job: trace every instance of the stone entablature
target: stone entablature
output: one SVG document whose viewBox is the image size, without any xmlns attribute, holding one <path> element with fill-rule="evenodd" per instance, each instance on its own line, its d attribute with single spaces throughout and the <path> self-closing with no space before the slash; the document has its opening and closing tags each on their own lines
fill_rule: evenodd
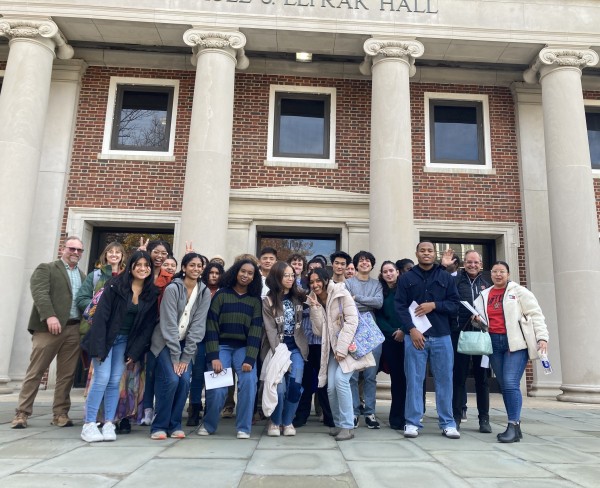
<svg viewBox="0 0 600 488">
<path fill-rule="evenodd" d="M 209 0 L 184 0 L 177 2 L 178 9 L 173 9 L 170 2 L 141 1 L 126 5 L 120 0 L 106 0 L 101 3 L 75 0 L 67 1 L 40 1 L 4 0 L 2 12 L 18 15 L 40 15 L 67 18 L 101 19 L 105 20 L 188 25 L 203 25 L 209 16 L 216 24 L 234 28 L 259 29 L 264 31 L 281 29 L 337 33 L 423 36 L 437 38 L 470 39 L 519 43 L 524 42 L 556 43 L 563 42 L 567 33 L 571 43 L 595 45 L 598 41 L 596 26 L 600 23 L 600 6 L 597 1 L 549 0 L 544 2 L 525 0 L 476 2 L 469 0 L 244 0 L 231 1 Z M 568 15 L 573 9 L 577 9 L 577 15 Z"/>
</svg>

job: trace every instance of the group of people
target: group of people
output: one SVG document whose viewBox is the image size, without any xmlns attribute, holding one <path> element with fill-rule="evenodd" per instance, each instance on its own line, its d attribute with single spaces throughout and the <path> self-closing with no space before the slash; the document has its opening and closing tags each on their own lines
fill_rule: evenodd
<svg viewBox="0 0 600 488">
<path fill-rule="evenodd" d="M 457 344 L 461 330 L 488 329 L 494 349 L 489 359 L 502 393 L 508 417 L 507 429 L 498 435 L 499 442 L 518 442 L 522 437 L 520 425 L 521 398 L 520 381 L 528 360 L 547 350 L 548 333 L 541 310 L 531 291 L 511 281 L 507 262 L 496 261 L 489 274 L 482 271 L 482 257 L 474 250 L 466 251 L 462 270 L 459 257 L 449 248 L 438 263 L 434 243 L 422 240 L 416 247 L 416 264 L 410 259 L 382 262 L 378 279 L 370 278 L 376 261 L 372 253 L 362 250 L 352 257 L 341 250 L 330 255 L 331 272 L 324 256 L 315 256 L 307 263 L 303 255 L 293 254 L 285 261 L 277 261 L 277 251 L 267 246 L 258 256 L 240 255 L 226 271 L 220 255 L 209 260 L 187 245 L 179 270 L 169 244 L 162 240 L 143 242 L 125 263 L 125 251 L 117 241 L 106 246 L 96 269 L 85 278 L 77 266 L 84 249 L 80 238 L 68 236 L 61 247 L 61 259 L 38 266 L 30 280 L 34 304 L 29 324 L 33 348 L 12 428 L 26 428 L 41 378 L 53 359 L 57 358 L 57 377 L 53 408 L 53 424 L 62 427 L 74 424 L 69 417 L 70 393 L 81 348 L 91 361 L 81 438 L 87 442 L 115 441 L 117 432 L 128 432 L 129 418 L 150 426 L 151 439 L 185 438 L 181 417 L 189 398 L 187 425 L 199 425 L 197 435 L 206 436 L 216 433 L 230 391 L 228 387 L 206 388 L 203 409 L 204 372 L 214 376 L 233 370 L 237 382 L 236 427 L 238 439 L 250 438 L 253 421 L 263 413 L 269 417 L 268 436 L 291 436 L 308 421 L 315 393 L 324 423 L 337 441 L 352 439 L 363 415 L 366 428 L 380 429 L 376 413 L 377 373 L 382 370 L 390 374 L 392 399 L 388 424 L 408 438 L 418 437 L 424 415 L 426 367 L 429 362 L 435 385 L 437 414 L 443 436 L 460 439 L 460 425 L 466 406 L 466 379 L 472 364 L 476 385 L 480 433 L 490 433 L 487 357 L 459 354 Z M 358 325 L 380 328 L 385 341 L 358 359 L 351 352 Z M 522 330 L 523 317 L 530 322 L 537 345 L 528 344 Z M 423 316 L 431 324 L 426 330 L 419 324 Z M 475 315 L 459 302 L 463 301 L 476 308 Z"/>
</svg>

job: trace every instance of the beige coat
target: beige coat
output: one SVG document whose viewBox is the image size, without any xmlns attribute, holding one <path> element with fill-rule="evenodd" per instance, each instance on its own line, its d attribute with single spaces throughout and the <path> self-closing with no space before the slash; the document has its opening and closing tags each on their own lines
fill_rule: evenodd
<svg viewBox="0 0 600 488">
<path fill-rule="evenodd" d="M 348 353 L 348 347 L 353 340 L 358 323 L 358 312 L 354 301 L 343 283 L 336 283 L 330 281 L 327 289 L 328 295 L 326 306 L 310 306 L 310 316 L 314 335 L 322 336 L 321 358 L 318 379 L 318 386 L 323 387 L 327 382 L 328 363 L 330 356 L 330 351 L 334 351 L 339 355 L 344 357 L 339 364 L 344 373 L 363 370 L 368 367 L 375 366 L 375 362 L 372 352 L 357 360 Z M 315 295 L 312 291 L 310 295 L 316 301 Z M 340 302 L 343 313 L 340 315 Z"/>
<path fill-rule="evenodd" d="M 527 344 L 519 323 L 522 316 L 525 315 L 530 318 L 532 323 L 536 341 L 542 340 L 548 341 L 549 336 L 543 313 L 533 293 L 526 288 L 514 282 L 508 282 L 503 300 L 503 309 L 508 342 L 510 351 L 513 352 L 518 350 L 527 349 Z M 488 324 L 489 322 L 487 315 L 487 306 L 489 294 L 492 287 L 481 292 L 480 296 L 476 299 L 474 305 L 477 311 L 482 314 Z"/>
</svg>

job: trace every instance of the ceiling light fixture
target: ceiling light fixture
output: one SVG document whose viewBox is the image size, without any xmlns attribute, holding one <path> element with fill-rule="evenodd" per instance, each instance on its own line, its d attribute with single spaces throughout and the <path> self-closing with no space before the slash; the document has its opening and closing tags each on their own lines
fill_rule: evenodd
<svg viewBox="0 0 600 488">
<path fill-rule="evenodd" d="M 303 62 L 307 63 L 308 62 L 312 62 L 312 53 L 306 52 L 297 52 L 296 55 L 296 61 L 299 62 Z"/>
</svg>

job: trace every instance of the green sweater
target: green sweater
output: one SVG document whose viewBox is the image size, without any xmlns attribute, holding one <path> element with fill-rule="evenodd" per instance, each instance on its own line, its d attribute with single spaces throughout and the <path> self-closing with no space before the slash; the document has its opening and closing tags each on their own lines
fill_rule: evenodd
<svg viewBox="0 0 600 488">
<path fill-rule="evenodd" d="M 375 311 L 375 318 L 378 326 L 386 338 L 392 338 L 392 334 L 397 330 L 401 328 L 399 318 L 396 312 L 394 304 L 395 296 L 395 287 L 394 289 L 390 289 L 388 295 L 384 299 L 382 308 Z"/>
<path fill-rule="evenodd" d="M 208 362 L 219 358 L 219 345 L 225 345 L 235 348 L 246 347 L 246 356 L 244 362 L 253 366 L 257 358 L 260 349 L 263 330 L 262 304 L 259 298 L 251 296 L 247 294 L 239 295 L 231 288 L 222 288 L 213 297 L 207 318 L 206 327 L 206 357 Z"/>
</svg>

